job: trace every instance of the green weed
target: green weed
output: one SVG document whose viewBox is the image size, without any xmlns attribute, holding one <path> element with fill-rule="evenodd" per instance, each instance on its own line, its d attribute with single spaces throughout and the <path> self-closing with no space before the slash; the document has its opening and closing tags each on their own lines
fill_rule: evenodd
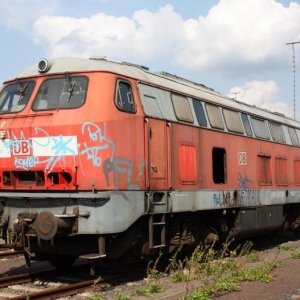
<svg viewBox="0 0 300 300">
<path fill-rule="evenodd" d="M 215 291 L 225 291 L 229 292 L 234 291 L 239 291 L 241 288 L 239 284 L 239 280 L 233 276 L 229 275 L 230 276 L 225 276 L 218 279 L 216 281 L 214 284 Z"/>
<path fill-rule="evenodd" d="M 156 293 L 160 293 L 164 291 L 164 288 L 158 285 L 154 282 L 151 282 L 150 284 L 145 287 L 141 287 L 136 289 L 136 290 L 137 295 L 143 295 Z"/>
<path fill-rule="evenodd" d="M 93 295 L 88 297 L 88 300 L 104 300 L 104 298 L 100 295 L 95 294 Z"/>
<path fill-rule="evenodd" d="M 160 254 L 155 261 L 156 262 L 150 261 L 147 268 L 147 277 L 149 281 L 149 282 L 146 287 L 141 287 L 136 289 L 136 293 L 139 295 L 151 294 L 156 293 L 160 293 L 164 291 L 164 290 L 163 286 L 162 288 L 159 282 L 163 275 L 163 273 L 159 271 L 157 267 L 161 258 L 162 254 L 161 252 Z"/>
<path fill-rule="evenodd" d="M 130 300 L 130 297 L 129 297 L 123 293 L 118 293 L 116 297 L 117 300 Z"/>
<path fill-rule="evenodd" d="M 194 291 L 189 295 L 186 295 L 186 296 L 181 299 L 183 300 L 209 300 L 211 295 L 213 294 L 213 290 L 211 286 L 207 284 L 205 284 L 205 285 L 198 289 Z"/>
<path fill-rule="evenodd" d="M 300 259 L 300 252 L 296 253 L 292 253 L 291 256 L 292 258 L 296 259 Z"/>
<path fill-rule="evenodd" d="M 294 251 L 295 249 L 295 247 L 287 245 L 282 244 L 280 245 L 276 248 L 280 251 Z"/>
<path fill-rule="evenodd" d="M 259 255 L 257 252 L 251 252 L 245 256 L 246 258 L 246 262 L 250 263 L 254 263 L 259 261 L 260 260 Z"/>
</svg>

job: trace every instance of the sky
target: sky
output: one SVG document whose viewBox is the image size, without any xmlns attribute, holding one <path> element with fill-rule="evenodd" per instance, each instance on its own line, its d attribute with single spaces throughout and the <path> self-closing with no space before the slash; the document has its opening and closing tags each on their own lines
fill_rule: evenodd
<svg viewBox="0 0 300 300">
<path fill-rule="evenodd" d="M 292 47 L 286 43 L 300 41 L 300 0 L 150 0 L 51 0 L 0 0 L 0 82 L 13 78 L 16 73 L 44 58 L 69 57 L 104 57 L 109 60 L 130 62 L 147 66 L 152 71 L 166 71 L 213 88 L 223 94 L 241 101 L 293 117 L 293 92 Z M 296 72 L 296 119 L 300 121 L 300 44 L 295 44 Z"/>
</svg>

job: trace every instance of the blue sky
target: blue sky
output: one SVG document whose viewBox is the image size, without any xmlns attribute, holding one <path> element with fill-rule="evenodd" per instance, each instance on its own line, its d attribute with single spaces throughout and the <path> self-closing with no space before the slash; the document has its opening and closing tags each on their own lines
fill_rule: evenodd
<svg viewBox="0 0 300 300">
<path fill-rule="evenodd" d="M 0 37 L 2 42 L 0 49 L 0 81 L 14 77 L 15 73 L 45 57 L 77 56 L 82 57 L 103 56 L 111 60 L 132 62 L 147 66 L 153 71 L 166 71 L 210 86 L 222 93 L 234 97 L 235 91 L 238 99 L 257 106 L 281 112 L 292 117 L 292 76 L 291 72 L 292 50 L 284 43 L 292 41 L 300 41 L 300 1 L 278 0 L 189 0 L 164 1 L 160 0 L 110 0 L 54 0 L 50 1 L 40 0 L 0 0 Z M 300 44 L 296 45 L 297 99 L 300 99 Z M 297 105 L 297 115 L 300 120 L 300 101 Z"/>
</svg>

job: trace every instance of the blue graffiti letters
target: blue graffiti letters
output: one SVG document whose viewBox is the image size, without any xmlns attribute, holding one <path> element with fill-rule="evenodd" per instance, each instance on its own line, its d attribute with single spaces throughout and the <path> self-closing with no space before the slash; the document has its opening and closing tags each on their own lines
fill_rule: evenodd
<svg viewBox="0 0 300 300">
<path fill-rule="evenodd" d="M 34 168 L 38 163 L 39 165 L 39 158 L 37 157 L 29 156 L 27 157 L 15 157 L 14 161 L 16 168 L 20 168 L 25 170 L 29 170 L 30 168 Z"/>
<path fill-rule="evenodd" d="M 140 189 L 140 186 L 136 184 L 131 184 L 134 165 L 134 163 L 133 159 L 117 158 L 116 158 L 112 160 L 108 159 L 104 162 L 103 166 L 103 170 L 104 172 L 107 185 L 110 186 L 110 182 L 109 175 L 113 171 L 114 189 L 120 188 L 119 187 L 119 185 L 118 178 L 120 174 L 125 173 L 126 175 L 126 185 L 128 189 L 132 189 L 135 190 Z"/>
<path fill-rule="evenodd" d="M 101 151 L 105 150 L 110 148 L 111 150 L 110 160 L 112 160 L 114 156 L 114 142 L 108 138 L 107 139 L 106 132 L 106 122 L 103 123 L 103 128 L 101 128 L 96 124 L 91 122 L 87 122 L 82 125 L 81 131 L 83 135 L 87 135 L 90 139 L 90 143 L 84 142 L 83 144 L 83 148 L 79 154 L 86 155 L 88 160 L 92 160 L 94 166 L 100 167 L 102 163 Z"/>
<path fill-rule="evenodd" d="M 221 195 L 219 194 L 213 194 L 213 196 L 214 204 L 219 207 L 223 206 L 223 202 L 221 198 Z"/>
<path fill-rule="evenodd" d="M 252 183 L 252 181 L 248 178 L 246 174 L 242 175 L 239 171 L 238 175 L 238 179 L 239 187 L 244 191 L 249 191 L 249 183 Z"/>
</svg>

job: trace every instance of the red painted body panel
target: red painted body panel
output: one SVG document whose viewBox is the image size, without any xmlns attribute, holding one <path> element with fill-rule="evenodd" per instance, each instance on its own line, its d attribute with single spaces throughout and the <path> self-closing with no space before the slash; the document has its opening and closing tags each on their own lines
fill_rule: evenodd
<svg viewBox="0 0 300 300">
<path fill-rule="evenodd" d="M 176 123 L 169 123 L 165 120 L 145 119 L 134 79 L 122 78 L 131 83 L 136 105 L 136 113 L 121 112 L 114 104 L 116 81 L 122 77 L 114 74 L 102 72 L 78 73 L 89 78 L 89 87 L 85 104 L 81 108 L 35 112 L 31 110 L 33 100 L 43 77 L 36 78 L 36 86 L 29 103 L 22 113 L 1 116 L 1 130 L 5 131 L 10 141 L 11 157 L 1 158 L 1 177 L 0 188 L 7 190 L 52 190 L 137 190 L 160 190 L 179 189 L 183 190 L 210 189 L 240 189 L 244 179 L 248 181 L 248 187 L 255 189 L 265 188 L 272 189 L 282 188 L 282 185 L 275 185 L 275 156 L 287 157 L 288 184 L 285 188 L 295 188 L 294 160 L 300 157 L 300 148 L 212 130 Z M 212 151 L 213 147 L 224 148 L 226 152 L 226 183 L 219 184 L 213 183 Z M 265 154 L 271 157 L 271 167 L 272 185 L 265 186 L 258 183 L 257 155 Z M 41 185 L 31 182 L 33 177 L 45 173 L 45 184 Z M 39 143 L 39 158 L 34 157 L 32 150 L 32 143 Z M 8 173 L 12 182 L 9 186 L 4 183 Z M 56 155 L 43 155 L 43 146 L 50 153 Z M 190 147 L 190 150 L 179 150 L 183 146 Z M 243 154 L 244 163 L 238 163 Z M 27 171 L 42 172 L 33 174 L 26 173 Z M 49 172 L 57 174 L 49 178 Z M 187 161 L 188 166 L 184 166 L 183 160 Z M 188 168 L 192 168 L 189 176 Z M 189 152 L 193 157 L 188 158 Z"/>
<path fill-rule="evenodd" d="M 249 188 L 254 189 L 292 189 L 296 188 L 294 173 L 294 160 L 300 158 L 300 149 L 296 147 L 285 145 L 275 143 L 222 132 L 214 131 L 201 128 L 201 129 L 183 125 L 173 124 L 172 138 L 173 160 L 172 168 L 173 172 L 172 180 L 174 189 L 209 189 L 213 190 L 228 189 L 241 189 L 243 181 L 243 179 L 247 179 Z M 188 185 L 180 182 L 180 159 L 179 148 L 182 143 L 195 146 L 197 150 L 197 162 L 198 181 L 194 184 Z M 223 184 L 216 184 L 213 182 L 212 155 L 212 149 L 215 147 L 226 149 L 227 173 L 227 181 Z M 272 185 L 263 185 L 258 182 L 258 174 L 257 157 L 259 154 L 270 156 L 270 161 Z M 284 186 L 275 182 L 275 157 L 283 157 L 287 158 L 287 170 L 288 184 Z M 239 152 L 246 153 L 246 158 L 245 165 L 239 164 Z"/>
<path fill-rule="evenodd" d="M 24 111 L 15 115 L 6 115 L 1 117 L 2 130 L 6 131 L 7 145 L 11 150 L 11 158 L 1 158 L 1 189 L 43 190 L 48 189 L 89 190 L 94 189 L 101 190 L 124 189 L 145 189 L 144 130 L 144 120 L 136 91 L 134 95 L 137 105 L 136 115 L 119 111 L 114 104 L 115 93 L 116 75 L 103 73 L 89 73 L 89 86 L 86 101 L 82 107 L 75 109 L 67 109 L 38 112 L 31 111 L 29 103 Z M 45 185 L 39 186 L 26 180 L 26 171 L 39 171 L 45 173 Z M 55 179 L 56 183 L 46 178 L 50 172 L 60 173 L 67 172 L 71 175 L 72 179 L 69 183 Z M 13 151 L 13 146 L 19 150 L 22 140 L 30 144 L 31 152 L 20 155 L 20 151 Z M 40 154 L 39 158 L 33 157 L 32 143 L 39 146 L 39 151 L 52 152 L 51 156 Z M 5 185 L 3 178 L 4 172 L 11 172 L 13 184 Z M 31 102 L 32 102 L 39 85 L 37 83 Z M 44 138 L 42 142 L 35 138 Z M 69 146 L 73 143 L 72 150 Z"/>
</svg>

